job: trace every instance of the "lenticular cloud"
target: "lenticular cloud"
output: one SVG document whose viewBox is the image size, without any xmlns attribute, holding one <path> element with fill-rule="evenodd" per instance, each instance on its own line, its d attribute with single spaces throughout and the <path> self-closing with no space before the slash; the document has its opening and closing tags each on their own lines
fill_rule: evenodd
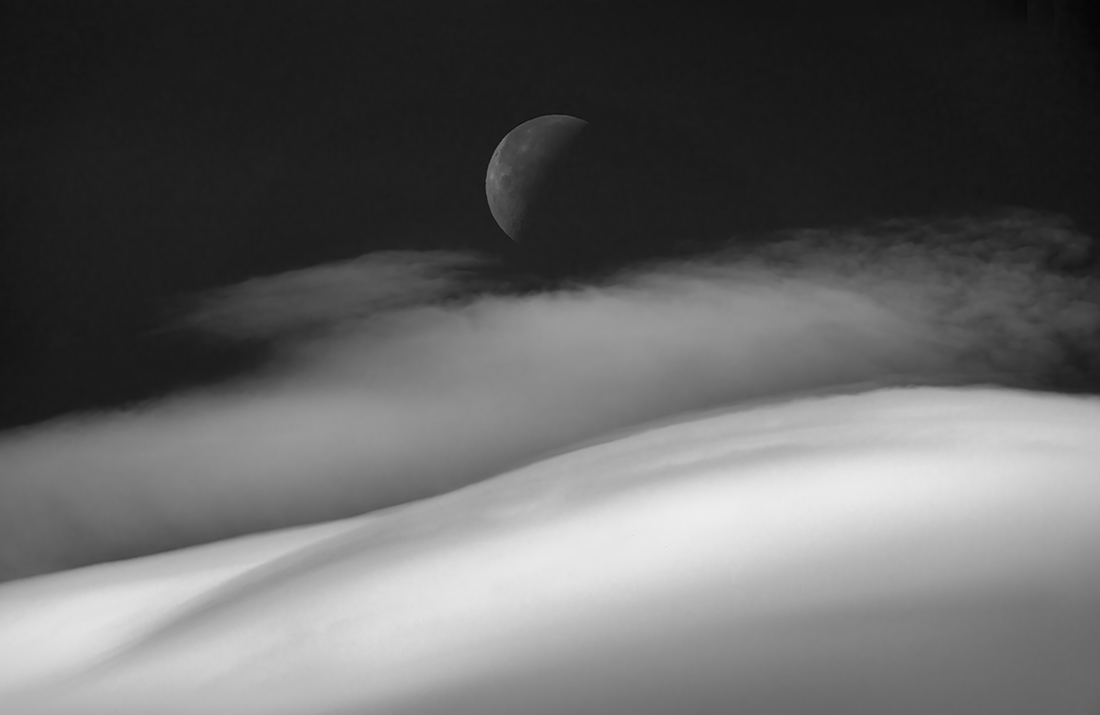
<svg viewBox="0 0 1100 715">
<path fill-rule="evenodd" d="M 1059 217 L 1016 211 L 992 217 L 893 222 L 862 227 L 794 232 L 757 241 L 734 241 L 722 250 L 634 267 L 593 282 L 535 290 L 492 280 L 483 260 L 461 254 L 396 252 L 266 278 L 199 297 L 186 326 L 229 340 L 267 341 L 274 356 L 267 368 L 246 379 L 110 413 L 75 416 L 0 436 L 0 578 L 9 579 L 157 552 L 275 528 L 347 517 L 451 491 L 593 438 L 676 413 L 853 384 L 988 384 L 1068 391 L 1093 390 L 1100 320 L 1095 281 L 1086 273 L 1094 253 L 1092 242 Z"/>
<path fill-rule="evenodd" d="M 114 412 L 69 417 L 0 436 L 0 578 L 0 710 L 18 715 L 234 712 L 270 715 L 592 713 L 826 713 L 1086 715 L 1100 708 L 1100 569 L 1100 404 L 1094 396 L 1100 321 L 1091 241 L 1059 218 L 1019 211 L 993 216 L 797 232 L 630 268 L 590 283 L 533 289 L 493 280 L 483 260 L 460 254 L 389 253 L 254 281 L 199 297 L 185 326 L 225 340 L 265 341 L 275 357 L 250 378 Z"/>
<path fill-rule="evenodd" d="M 435 498 L 345 520 L 19 581 L 0 587 L 1 702 L 6 712 L 90 715 L 161 713 L 503 715 L 510 713 L 837 713 L 1084 715 L 1100 704 L 1100 636 L 1095 617 L 1100 601 L 1100 482 L 1097 478 L 1100 401 L 1003 389 L 954 387 L 886 389 L 799 398 L 687 416 L 547 459 Z"/>
</svg>

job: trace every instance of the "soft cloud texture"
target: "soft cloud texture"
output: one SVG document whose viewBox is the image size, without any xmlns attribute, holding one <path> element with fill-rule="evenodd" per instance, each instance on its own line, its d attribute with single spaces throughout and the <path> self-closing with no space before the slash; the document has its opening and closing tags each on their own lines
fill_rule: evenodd
<svg viewBox="0 0 1100 715">
<path fill-rule="evenodd" d="M 373 253 L 358 259 L 256 279 L 200 296 L 181 325 L 229 340 L 269 340 L 307 337 L 321 330 L 383 312 L 439 301 L 470 287 L 471 270 L 485 263 L 471 255 L 444 251 L 424 252 L 388 251 Z"/>
<path fill-rule="evenodd" d="M 1100 598 L 1100 487 L 1095 466 L 1100 460 L 1100 400 L 1006 389 L 924 388 L 859 391 L 696 413 L 521 468 L 435 498 L 357 517 L 8 583 L 0 590 L 0 707 L 5 713 L 90 715 L 239 713 L 261 715 L 487 715 L 579 713 L 715 713 L 959 715 L 1081 715 L 1097 711 L 1100 638 L 1095 616 Z"/>
<path fill-rule="evenodd" d="M 114 413 L 73 417 L 6 434 L 0 442 L 0 577 L 11 578 L 200 543 L 244 533 L 359 514 L 454 489 L 584 440 L 688 410 L 856 383 L 986 383 L 1078 391 L 1093 386 L 1100 312 L 1095 283 L 1086 270 L 1093 256 L 1092 243 L 1060 218 L 1019 212 L 995 216 L 799 232 L 631 269 L 594 283 L 520 294 L 500 288 L 488 293 L 474 272 L 478 259 L 454 254 L 391 253 L 228 287 L 202 300 L 191 323 L 229 339 L 270 340 L 277 356 L 265 371 L 245 380 Z"/>
</svg>

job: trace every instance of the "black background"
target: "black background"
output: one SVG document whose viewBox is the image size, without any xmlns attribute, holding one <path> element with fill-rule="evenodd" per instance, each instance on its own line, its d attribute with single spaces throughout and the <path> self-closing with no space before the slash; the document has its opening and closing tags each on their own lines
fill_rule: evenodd
<svg viewBox="0 0 1100 715">
<path fill-rule="evenodd" d="M 1100 123 L 1093 19 L 1086 3 L 943 0 L 823 2 L 808 0 L 693 5 L 689 3 L 393 2 L 8 2 L 1 17 L 2 291 L 0 426 L 23 424 L 66 412 L 145 398 L 246 367 L 256 356 L 158 329 L 172 319 L 178 297 L 253 277 L 389 249 L 473 249 L 525 271 L 531 259 L 495 226 L 484 202 L 484 171 L 494 146 L 514 125 L 544 113 L 574 114 L 614 132 L 626 146 L 658 147 L 668 164 L 655 169 L 673 180 L 668 202 L 688 216 L 712 215 L 723 233 L 850 222 L 876 217 L 1022 206 L 1065 213 L 1094 235 L 1100 226 Z"/>
</svg>

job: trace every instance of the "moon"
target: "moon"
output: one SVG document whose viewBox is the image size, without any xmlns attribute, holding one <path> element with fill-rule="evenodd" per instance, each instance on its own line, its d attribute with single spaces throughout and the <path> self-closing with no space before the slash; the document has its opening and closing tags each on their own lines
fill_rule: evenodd
<svg viewBox="0 0 1100 715">
<path fill-rule="evenodd" d="M 578 138 L 589 125 L 587 121 L 568 115 L 545 115 L 524 122 L 513 129 L 500 141 L 493 154 L 486 172 L 486 196 L 491 213 L 499 226 L 510 238 L 518 243 L 523 241 L 531 231 L 530 220 L 543 195 L 554 180 L 554 174 L 570 154 Z"/>
</svg>

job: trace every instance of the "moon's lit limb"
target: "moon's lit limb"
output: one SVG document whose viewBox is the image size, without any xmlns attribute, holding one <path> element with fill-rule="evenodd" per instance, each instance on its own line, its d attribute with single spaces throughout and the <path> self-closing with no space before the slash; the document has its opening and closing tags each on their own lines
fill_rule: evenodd
<svg viewBox="0 0 1100 715">
<path fill-rule="evenodd" d="M 122 578 L 115 564 L 0 587 L 0 613 L 9 609 L 28 585 L 73 623 L 85 618 L 142 618 L 133 594 L 152 589 L 172 590 L 172 575 L 194 573 L 200 564 L 266 563 L 234 580 L 221 579 L 170 614 L 146 620 L 144 635 L 98 633 L 114 659 L 87 658 L 87 670 L 0 701 L 3 712 L 108 713 L 499 713 L 967 713 L 1086 713 L 1100 702 L 1100 568 L 1094 555 L 1100 543 L 1100 404 L 1091 399 L 978 389 L 910 389 L 796 401 L 683 421 L 550 459 L 450 494 L 336 525 L 333 537 L 309 530 L 258 537 L 284 542 L 253 553 L 236 541 L 131 562 Z M 50 648 L 61 657 L 80 634 L 62 628 L 44 635 L 35 655 L 47 672 Z M 0 631 L 0 661 L 21 657 L 8 636 L 20 623 L 9 620 Z M 274 561 L 296 537 L 309 548 Z"/>
</svg>

